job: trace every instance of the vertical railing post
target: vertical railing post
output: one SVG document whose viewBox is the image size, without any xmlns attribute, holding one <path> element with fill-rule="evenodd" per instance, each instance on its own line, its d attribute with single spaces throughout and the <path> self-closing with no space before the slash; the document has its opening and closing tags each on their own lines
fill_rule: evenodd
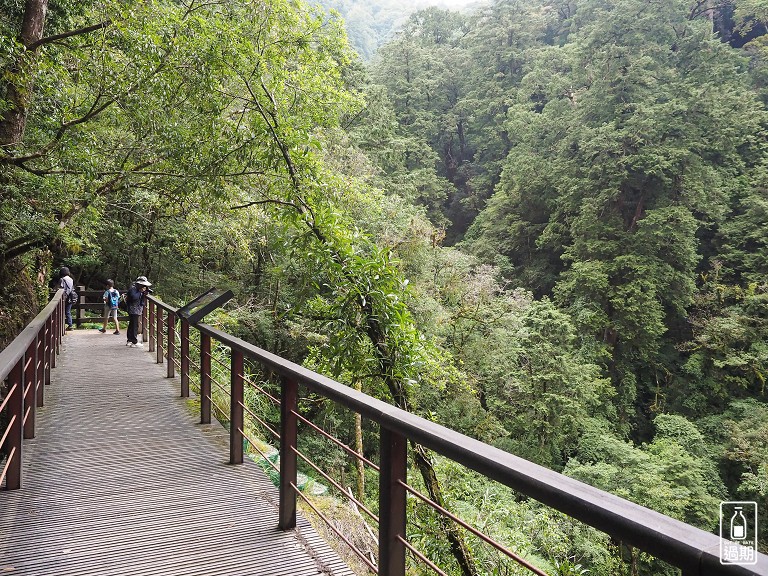
<svg viewBox="0 0 768 576">
<path fill-rule="evenodd" d="M 45 341 L 46 323 L 40 329 L 36 338 L 35 357 L 35 391 L 36 407 L 42 407 L 44 404 L 44 389 L 45 367 Z"/>
<path fill-rule="evenodd" d="M 65 312 L 66 305 L 66 301 L 65 303 L 66 296 L 63 295 L 59 312 L 59 322 L 60 322 L 59 326 L 61 338 L 59 339 L 61 340 L 65 334 L 66 330 L 66 310 Z"/>
<path fill-rule="evenodd" d="M 57 357 L 59 350 L 59 340 L 58 323 L 60 302 L 51 317 L 51 368 L 56 368 Z"/>
<path fill-rule="evenodd" d="M 175 364 L 174 360 L 176 347 L 175 342 L 175 312 L 168 311 L 166 324 L 167 328 L 167 377 L 172 379 L 175 375 Z"/>
<path fill-rule="evenodd" d="M 155 343 L 156 349 L 156 363 L 161 364 L 163 363 L 163 308 L 158 305 L 157 304 L 156 309 Z"/>
<path fill-rule="evenodd" d="M 244 415 L 243 405 L 244 401 L 243 370 L 244 366 L 243 353 L 233 348 L 231 351 L 231 387 L 230 410 L 230 464 L 241 464 L 243 461 L 243 441 Z"/>
<path fill-rule="evenodd" d="M 62 302 L 63 301 L 59 300 L 56 311 L 53 316 L 54 322 L 54 330 L 53 334 L 55 345 L 55 352 L 54 357 L 57 357 L 60 351 L 60 344 L 61 328 L 60 324 L 61 320 L 61 314 Z M 55 367 L 56 365 L 56 361 L 55 359 L 52 366 Z"/>
<path fill-rule="evenodd" d="M 30 439 L 35 437 L 35 417 L 36 413 L 35 390 L 35 376 L 36 372 L 35 361 L 35 357 L 36 341 L 32 341 L 27 348 L 23 360 L 25 368 L 23 378 L 24 382 L 23 387 L 24 405 L 23 438 Z"/>
<path fill-rule="evenodd" d="M 12 490 L 21 488 L 22 474 L 23 417 L 24 411 L 24 400 L 23 396 L 24 380 L 24 366 L 25 358 L 22 356 L 9 375 L 8 382 L 9 393 L 13 398 L 8 405 L 8 417 L 9 421 L 7 443 L 8 462 L 9 466 L 6 475 L 6 490 Z"/>
<path fill-rule="evenodd" d="M 142 308 L 141 321 L 141 327 L 142 343 L 147 343 L 150 330 L 147 324 L 151 325 L 152 319 L 151 315 L 148 323 L 148 313 L 152 307 L 152 302 L 149 300 L 147 300 L 147 305 Z M 153 349 L 151 342 L 150 343 L 149 351 L 152 351 Z"/>
<path fill-rule="evenodd" d="M 379 516 L 379 576 L 403 576 L 405 572 L 405 546 L 401 538 L 405 539 L 406 521 L 406 491 L 403 485 L 407 480 L 407 439 L 401 435 L 381 427 L 380 434 L 380 457 Z"/>
<path fill-rule="evenodd" d="M 66 305 L 65 298 L 63 295 L 59 303 L 58 326 L 58 330 L 57 334 L 58 336 L 57 355 L 60 354 L 61 346 L 66 329 L 65 309 Z"/>
<path fill-rule="evenodd" d="M 180 324 L 180 334 L 181 348 L 180 352 L 181 380 L 181 397 L 189 397 L 189 367 L 190 363 L 189 358 L 189 324 L 187 320 L 181 317 Z"/>
<path fill-rule="evenodd" d="M 201 413 L 201 424 L 211 424 L 211 339 L 210 335 L 200 332 L 200 391 Z"/>
<path fill-rule="evenodd" d="M 76 328 L 80 327 L 82 320 L 84 305 L 86 301 L 85 290 L 85 286 L 79 286 L 77 287 L 79 295 L 78 300 L 76 304 L 77 308 L 76 318 L 74 321 Z"/>
<path fill-rule="evenodd" d="M 44 379 L 45 385 L 50 385 L 51 379 L 51 370 L 55 365 L 55 354 L 53 336 L 55 311 L 52 316 L 47 319 L 45 326 L 45 372 Z"/>
<path fill-rule="evenodd" d="M 155 317 L 157 306 L 153 301 L 149 300 L 148 303 L 148 343 L 149 341 L 148 351 L 151 352 L 155 351 L 155 338 L 154 333 Z"/>
<path fill-rule="evenodd" d="M 280 461 L 279 512 L 279 528 L 284 530 L 293 529 L 296 525 L 296 514 L 297 456 L 296 450 L 297 446 L 298 420 L 296 415 L 298 410 L 298 385 L 295 379 L 287 378 L 282 378 L 281 389 Z"/>
</svg>

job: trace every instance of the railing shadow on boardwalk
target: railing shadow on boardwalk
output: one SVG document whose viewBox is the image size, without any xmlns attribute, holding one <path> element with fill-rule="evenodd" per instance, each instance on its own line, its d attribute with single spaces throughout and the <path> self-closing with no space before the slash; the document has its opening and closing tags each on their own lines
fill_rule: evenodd
<svg viewBox="0 0 768 576">
<path fill-rule="evenodd" d="M 262 421 L 245 403 L 245 390 L 261 392 L 280 410 L 279 430 L 272 430 L 280 444 L 279 483 L 276 523 L 283 530 L 290 530 L 297 525 L 297 497 L 313 508 L 312 502 L 296 486 L 300 458 L 368 515 L 370 524 L 378 524 L 378 555 L 377 562 L 356 547 L 317 510 L 370 571 L 389 576 L 402 576 L 406 570 L 406 553 L 411 553 L 408 562 L 421 562 L 439 574 L 445 573 L 408 542 L 406 535 L 407 518 L 406 498 L 416 498 L 454 520 L 493 547 L 536 574 L 545 573 L 443 509 L 407 484 L 407 442 L 417 443 L 494 480 L 610 535 L 617 541 L 638 548 L 681 569 L 683 575 L 748 574 L 768 576 L 768 556 L 754 553 L 754 565 L 722 564 L 720 538 L 497 449 L 375 399 L 254 346 L 206 324 L 191 325 L 177 315 L 176 309 L 151 296 L 143 324 L 149 359 L 159 363 L 167 362 L 166 377 L 174 379 L 178 368 L 181 398 L 189 396 L 191 379 L 199 383 L 200 422 L 210 423 L 212 409 L 229 422 L 229 463 L 244 463 L 244 443 L 256 447 L 261 443 L 249 436 L 246 416 Z M 378 516 L 306 458 L 297 448 L 298 426 L 328 435 L 301 414 L 298 405 L 300 390 L 311 391 L 379 425 L 379 464 L 374 463 L 329 436 L 347 454 L 379 472 Z M 280 382 L 276 397 L 248 378 L 247 364 L 259 365 Z M 228 405 L 223 408 L 215 402 L 216 390 L 227 393 Z M 228 371 L 228 386 L 211 377 L 213 372 Z M 230 360 L 226 367 L 212 350 L 212 344 Z M 18 369 L 7 371 L 3 377 L 25 373 Z M 196 356 L 189 353 L 197 342 Z M 212 360 L 221 365 L 212 370 Z M 16 382 L 11 376 L 9 386 Z"/>
</svg>

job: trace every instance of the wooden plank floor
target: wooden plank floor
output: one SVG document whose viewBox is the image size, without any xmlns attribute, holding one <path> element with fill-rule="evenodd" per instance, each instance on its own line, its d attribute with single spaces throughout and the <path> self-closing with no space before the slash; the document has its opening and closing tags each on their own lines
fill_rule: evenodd
<svg viewBox="0 0 768 576">
<path fill-rule="evenodd" d="M 0 574 L 39 576 L 173 576 L 300 576 L 321 574 L 351 576 L 351 572 L 302 518 L 297 532 L 277 530 L 277 490 L 258 466 L 251 462 L 238 466 L 228 465 L 228 433 L 218 424 L 202 425 L 179 396 L 178 379 L 165 379 L 165 367 L 154 363 L 155 353 L 125 347 L 125 336 L 80 330 L 67 334 L 57 368 L 52 371 L 52 384 L 46 387 L 45 407 L 39 411 L 36 439 L 26 441 L 21 491 L 0 491 Z"/>
</svg>

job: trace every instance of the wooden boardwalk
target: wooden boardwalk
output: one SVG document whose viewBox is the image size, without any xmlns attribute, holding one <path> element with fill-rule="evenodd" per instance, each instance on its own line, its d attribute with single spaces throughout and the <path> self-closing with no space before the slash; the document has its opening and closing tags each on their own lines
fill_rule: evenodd
<svg viewBox="0 0 768 576">
<path fill-rule="evenodd" d="M 150 576 L 256 576 L 353 575 L 335 553 L 320 539 L 305 520 L 299 518 L 297 531 L 277 530 L 277 490 L 256 464 L 228 465 L 228 434 L 219 424 L 203 425 L 179 394 L 178 380 L 164 378 L 165 372 L 144 349 L 126 348 L 124 335 L 101 334 L 94 330 L 68 333 L 50 386 L 45 386 L 45 407 L 38 411 L 36 439 L 26 441 L 21 491 L 0 491 L 0 574 L 39 576 Z"/>
</svg>

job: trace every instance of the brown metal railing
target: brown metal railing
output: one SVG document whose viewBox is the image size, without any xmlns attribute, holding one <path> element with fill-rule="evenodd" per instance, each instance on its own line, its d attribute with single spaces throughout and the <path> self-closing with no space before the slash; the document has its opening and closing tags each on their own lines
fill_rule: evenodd
<svg viewBox="0 0 768 576">
<path fill-rule="evenodd" d="M 104 290 L 88 290 L 83 286 L 76 286 L 79 296 L 78 301 L 72 304 L 71 313 L 73 323 L 77 328 L 86 323 L 102 323 L 104 315 L 104 304 L 103 299 Z M 128 322 L 129 316 L 121 310 L 118 313 L 118 320 L 122 322 Z M 121 295 L 127 292 L 118 288 Z"/>
<path fill-rule="evenodd" d="M 216 342 L 229 348 L 230 363 L 229 412 L 217 407 L 230 422 L 230 463 L 243 463 L 243 438 L 254 444 L 246 434 L 244 388 L 249 379 L 244 371 L 244 360 L 249 359 L 280 378 L 280 467 L 278 526 L 283 530 L 295 527 L 298 496 L 315 508 L 297 486 L 298 458 L 306 459 L 297 446 L 300 421 L 323 434 L 328 434 L 299 414 L 298 403 L 299 385 L 379 425 L 379 503 L 378 564 L 373 563 L 343 535 L 339 535 L 372 571 L 384 576 L 403 576 L 406 569 L 406 550 L 438 574 L 445 573 L 406 540 L 406 498 L 409 493 L 461 526 L 505 555 L 539 575 L 542 571 L 419 493 L 407 484 L 407 444 L 414 442 L 611 536 L 681 569 L 683 576 L 706 575 L 768 575 L 768 556 L 757 553 L 757 563 L 749 566 L 720 563 L 720 538 L 716 536 L 520 458 L 378 400 L 286 360 L 203 323 L 193 326 L 200 335 L 199 367 L 201 422 L 209 424 L 212 402 L 211 345 Z M 168 357 L 168 376 L 174 376 L 176 341 L 176 309 L 150 296 L 147 315 L 150 328 L 150 351 L 156 351 L 158 364 Z M 182 396 L 188 395 L 190 378 L 189 327 L 181 320 L 179 347 L 187 357 L 181 365 Z M 344 489 L 310 462 L 313 468 L 349 498 Z M 351 457 L 363 457 L 333 438 Z"/>
<path fill-rule="evenodd" d="M 56 359 L 65 327 L 64 314 L 64 289 L 59 289 L 53 296 L 52 300 L 0 354 L 0 389 L 5 390 L 0 400 L 0 415 L 4 416 L 4 427 L 0 429 L 0 462 L 4 461 L 0 473 L 0 485 L 7 490 L 19 489 L 22 484 L 22 456 L 24 452 L 24 439 L 35 438 L 36 409 L 44 406 L 44 386 L 51 383 L 51 369 L 56 367 Z"/>
</svg>

